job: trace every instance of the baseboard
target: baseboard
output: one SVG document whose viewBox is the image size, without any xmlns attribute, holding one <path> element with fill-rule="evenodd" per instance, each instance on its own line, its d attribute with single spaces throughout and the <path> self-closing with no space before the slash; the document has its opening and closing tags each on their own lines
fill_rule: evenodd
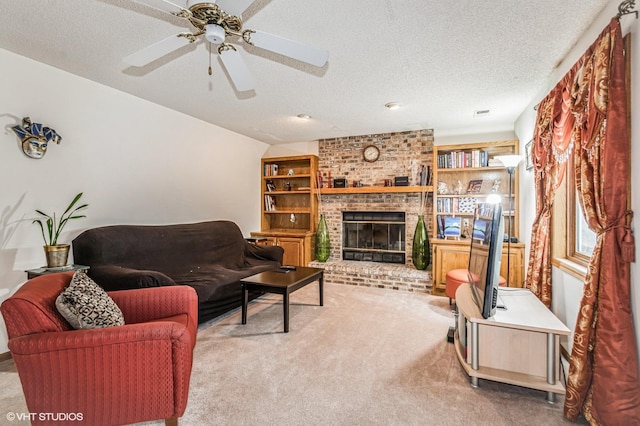
<svg viewBox="0 0 640 426">
<path fill-rule="evenodd" d="M 12 357 L 10 352 L 6 352 L 4 353 L 0 353 L 0 362 L 13 358 Z"/>
</svg>

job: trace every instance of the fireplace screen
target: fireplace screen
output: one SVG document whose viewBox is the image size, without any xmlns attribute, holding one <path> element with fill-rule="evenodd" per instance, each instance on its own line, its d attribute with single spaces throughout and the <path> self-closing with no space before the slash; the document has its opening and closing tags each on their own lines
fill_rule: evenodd
<svg viewBox="0 0 640 426">
<path fill-rule="evenodd" d="M 405 212 L 369 212 L 355 211 L 353 212 L 343 212 L 343 231 L 342 254 L 343 260 L 368 261 L 405 264 Z"/>
</svg>

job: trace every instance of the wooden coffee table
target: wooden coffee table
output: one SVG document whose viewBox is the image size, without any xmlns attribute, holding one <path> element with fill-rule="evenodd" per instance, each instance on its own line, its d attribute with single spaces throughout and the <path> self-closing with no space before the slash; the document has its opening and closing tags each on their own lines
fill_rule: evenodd
<svg viewBox="0 0 640 426">
<path fill-rule="evenodd" d="M 297 267 L 296 270 L 291 270 L 287 272 L 280 272 L 281 270 L 262 272 L 241 280 L 242 286 L 242 324 L 246 324 L 247 318 L 248 294 L 250 290 L 254 290 L 283 295 L 284 331 L 285 333 L 289 331 L 289 295 L 293 292 L 313 282 L 318 281 L 319 285 L 319 305 L 323 307 L 323 269 L 306 267 Z"/>
</svg>

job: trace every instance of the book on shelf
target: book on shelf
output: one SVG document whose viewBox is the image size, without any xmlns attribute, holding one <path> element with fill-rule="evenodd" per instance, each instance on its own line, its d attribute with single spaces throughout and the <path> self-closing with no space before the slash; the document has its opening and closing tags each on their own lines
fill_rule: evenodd
<svg viewBox="0 0 640 426">
<path fill-rule="evenodd" d="M 453 210 L 451 198 L 438 198 L 437 201 L 437 212 L 440 213 L 449 213 L 453 212 Z"/>
<path fill-rule="evenodd" d="M 265 211 L 275 211 L 276 209 L 276 204 L 275 199 L 273 196 L 265 194 Z"/>
<path fill-rule="evenodd" d="M 332 188 L 333 186 L 333 180 L 331 176 L 331 171 L 323 172 L 319 169 L 316 173 L 316 188 L 320 189 L 325 188 Z"/>
<path fill-rule="evenodd" d="M 456 213 L 460 212 L 460 206 L 461 202 L 459 197 L 448 197 L 446 198 L 438 198 L 436 206 L 437 210 L 436 209 L 437 213 Z M 465 203 L 469 203 L 466 200 L 467 196 L 462 198 L 465 199 Z"/>
<path fill-rule="evenodd" d="M 437 224 L 437 234 L 438 238 L 444 239 L 444 216 L 437 216 L 436 220 Z"/>
<path fill-rule="evenodd" d="M 459 204 L 458 211 L 461 213 L 472 213 L 474 212 L 477 201 L 478 200 L 474 197 L 461 197 L 459 200 Z"/>
<path fill-rule="evenodd" d="M 429 166 L 422 165 L 417 184 L 420 186 L 427 186 L 432 185 L 432 168 L 433 167 Z"/>
<path fill-rule="evenodd" d="M 436 202 L 436 211 L 438 214 L 457 213 L 463 213 L 468 214 L 473 212 L 477 203 L 477 197 L 448 197 L 446 198 L 438 198 Z"/>
<path fill-rule="evenodd" d="M 469 151 L 454 151 L 442 154 L 438 154 L 437 161 L 438 168 L 471 168 L 486 167 L 489 165 L 488 152 L 484 150 L 471 150 Z"/>
<path fill-rule="evenodd" d="M 272 163 L 274 164 L 264 164 L 264 168 L 263 173 L 264 176 L 274 176 L 278 175 L 278 171 L 279 167 L 278 164 Z"/>
</svg>

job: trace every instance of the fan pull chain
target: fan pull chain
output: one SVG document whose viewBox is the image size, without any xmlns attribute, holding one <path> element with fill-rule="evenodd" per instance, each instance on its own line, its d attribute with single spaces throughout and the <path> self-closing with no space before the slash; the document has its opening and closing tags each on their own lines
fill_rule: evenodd
<svg viewBox="0 0 640 426">
<path fill-rule="evenodd" d="M 212 74 L 211 59 L 212 54 L 211 53 L 211 43 L 208 43 L 209 47 L 209 62 L 208 73 L 211 77 Z"/>
</svg>

